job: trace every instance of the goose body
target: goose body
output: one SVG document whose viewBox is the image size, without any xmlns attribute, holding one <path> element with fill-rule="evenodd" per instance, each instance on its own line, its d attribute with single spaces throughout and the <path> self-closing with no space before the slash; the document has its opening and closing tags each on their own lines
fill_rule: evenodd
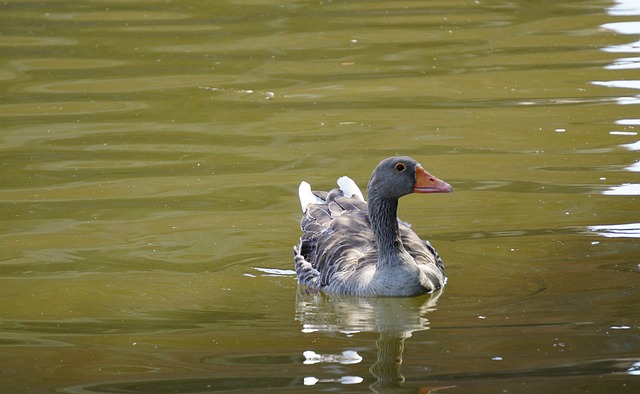
<svg viewBox="0 0 640 394">
<path fill-rule="evenodd" d="M 411 296 L 431 292 L 442 287 L 446 281 L 442 260 L 429 242 L 421 240 L 408 224 L 397 219 L 398 199 L 406 194 L 450 192 L 454 189 L 450 185 L 426 172 L 419 163 L 405 155 L 382 160 L 373 172 L 367 190 L 367 203 L 357 185 L 349 177 L 341 177 L 338 181 L 339 187 L 328 192 L 312 191 L 308 183 L 302 182 L 299 188 L 299 195 L 303 213 L 301 221 L 302 236 L 299 245 L 294 248 L 294 260 L 297 277 L 301 284 L 329 293 L 340 293 L 364 296 Z"/>
</svg>

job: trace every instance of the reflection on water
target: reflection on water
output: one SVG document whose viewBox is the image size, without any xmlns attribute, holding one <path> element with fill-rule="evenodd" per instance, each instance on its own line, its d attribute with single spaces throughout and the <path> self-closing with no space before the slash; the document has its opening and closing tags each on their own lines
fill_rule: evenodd
<svg viewBox="0 0 640 394">
<path fill-rule="evenodd" d="M 426 314 L 435 308 L 437 300 L 443 293 L 443 289 L 427 296 L 400 299 L 396 298 L 361 298 L 342 295 L 327 295 L 300 286 L 296 296 L 296 319 L 302 323 L 304 333 L 328 333 L 339 332 L 349 336 L 364 332 L 379 333 L 379 339 L 375 342 L 377 353 L 376 361 L 370 365 L 369 371 L 376 381 L 369 386 L 375 393 L 397 393 L 402 386 L 405 379 L 400 372 L 405 340 L 411 337 L 412 332 L 426 330 L 430 327 Z M 328 363 L 339 363 L 345 365 L 363 362 L 363 358 L 354 349 L 344 349 L 341 354 L 318 354 L 312 350 L 304 351 L 305 364 Z M 304 377 L 305 386 L 337 381 L 343 384 L 356 384 L 368 379 L 358 376 L 343 376 L 337 379 L 324 379 L 315 377 Z M 418 388 L 404 387 L 403 392 L 418 392 Z"/>
<path fill-rule="evenodd" d="M 626 195 L 631 196 L 640 195 L 640 184 L 623 183 L 622 185 L 616 186 L 611 187 L 604 191 L 603 194 L 608 195 Z"/>
<path fill-rule="evenodd" d="M 351 297 L 343 295 L 328 295 L 308 289 L 299 288 L 296 297 L 296 320 L 300 321 L 303 326 L 302 331 L 306 333 L 318 332 L 341 332 L 347 334 L 363 332 L 377 332 L 384 331 L 405 332 L 408 338 L 413 331 L 429 329 L 429 321 L 426 316 L 435 306 L 438 299 L 444 293 L 440 291 L 424 297 L 398 298 L 373 298 Z"/>
<path fill-rule="evenodd" d="M 631 375 L 636 375 L 640 376 L 640 361 L 634 363 L 627 369 L 627 373 Z"/>
<path fill-rule="evenodd" d="M 640 9 L 636 1 L 630 0 L 617 0 L 615 5 L 608 8 L 608 12 L 612 15 L 622 16 L 623 15 L 640 15 Z M 604 28 L 621 34 L 630 35 L 640 35 L 640 22 L 634 21 L 627 21 L 623 22 L 616 22 L 606 23 L 601 26 Z M 625 182 L 620 185 L 610 187 L 602 193 L 608 195 L 624 195 L 633 196 L 640 195 L 640 184 Z M 616 70 L 630 70 L 640 68 L 640 58 L 636 57 L 625 57 L 617 59 L 609 65 L 605 66 L 605 69 Z M 636 90 L 640 89 L 640 80 L 626 80 L 596 81 L 591 82 L 595 85 L 617 88 Z M 617 53 L 636 53 L 640 52 L 640 41 L 621 45 L 606 46 L 602 50 L 606 52 Z M 617 99 L 618 103 L 623 105 L 640 103 L 640 94 L 633 97 L 621 97 Z M 615 123 L 623 125 L 637 125 L 636 119 L 618 119 Z M 638 166 L 639 162 L 637 162 L 624 168 L 631 172 L 639 172 Z M 622 146 L 632 150 L 636 150 L 633 144 L 626 144 Z M 629 132 L 616 132 L 628 135 L 637 135 L 637 131 Z M 610 236 L 611 232 L 604 232 L 603 235 Z"/>
<path fill-rule="evenodd" d="M 624 16 L 625 15 L 640 15 L 640 3 L 636 0 L 615 0 L 615 5 L 608 7 L 607 11 L 612 15 Z"/>
<path fill-rule="evenodd" d="M 605 237 L 622 238 L 640 238 L 640 223 L 630 223 L 628 224 L 610 225 L 606 225 L 590 226 L 589 230 L 596 232 L 600 235 Z"/>
</svg>

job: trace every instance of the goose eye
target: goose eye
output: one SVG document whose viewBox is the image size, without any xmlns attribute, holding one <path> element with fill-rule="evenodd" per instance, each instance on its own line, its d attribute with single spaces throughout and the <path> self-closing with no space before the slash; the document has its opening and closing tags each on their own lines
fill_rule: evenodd
<svg viewBox="0 0 640 394">
<path fill-rule="evenodd" d="M 400 172 L 402 172 L 406 170 L 406 165 L 403 163 L 398 163 L 394 165 L 394 167 L 395 171 Z"/>
</svg>

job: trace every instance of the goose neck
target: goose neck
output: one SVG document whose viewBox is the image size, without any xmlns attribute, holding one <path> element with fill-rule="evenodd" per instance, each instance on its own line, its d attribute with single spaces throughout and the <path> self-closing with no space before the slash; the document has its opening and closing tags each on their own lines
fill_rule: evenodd
<svg viewBox="0 0 640 394">
<path fill-rule="evenodd" d="M 399 256 L 404 250 L 400 237 L 397 216 L 398 199 L 390 199 L 380 198 L 375 195 L 368 201 L 370 222 L 378 245 L 379 259 L 379 264 L 392 263 L 400 260 Z"/>
</svg>

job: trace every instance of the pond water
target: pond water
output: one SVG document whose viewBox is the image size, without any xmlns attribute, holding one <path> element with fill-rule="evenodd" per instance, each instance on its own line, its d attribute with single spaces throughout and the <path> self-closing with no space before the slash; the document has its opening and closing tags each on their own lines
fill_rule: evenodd
<svg viewBox="0 0 640 394">
<path fill-rule="evenodd" d="M 631 0 L 531 1 L 518 0 L 380 1 L 295 0 L 161 1 L 84 0 L 71 2 L 11 0 L 0 3 L 0 213 L 0 392 L 110 393 L 299 392 L 455 393 L 542 392 L 640 392 L 640 2 Z M 456 188 L 453 194 L 404 197 L 399 215 L 436 246 L 447 268 L 448 286 L 437 294 L 405 299 L 357 299 L 301 292 L 293 274 L 292 247 L 300 237 L 297 186 L 303 178 L 319 189 L 330 189 L 340 175 L 349 175 L 364 188 L 372 169 L 384 156 L 409 155 Z"/>
</svg>

